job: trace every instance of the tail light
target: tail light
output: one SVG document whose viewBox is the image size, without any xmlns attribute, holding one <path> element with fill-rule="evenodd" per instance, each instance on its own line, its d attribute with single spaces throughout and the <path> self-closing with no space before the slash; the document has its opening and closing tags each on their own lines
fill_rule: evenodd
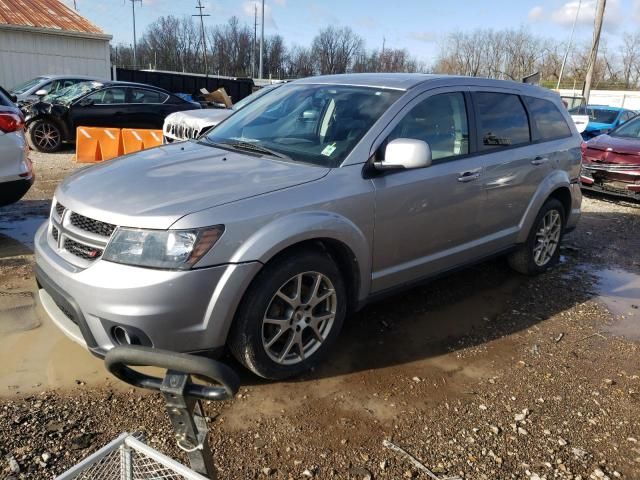
<svg viewBox="0 0 640 480">
<path fill-rule="evenodd" d="M 0 131 L 7 133 L 14 132 L 20 130 L 24 128 L 24 123 L 23 118 L 19 115 L 15 113 L 10 113 L 2 112 L 0 115 Z"/>
</svg>

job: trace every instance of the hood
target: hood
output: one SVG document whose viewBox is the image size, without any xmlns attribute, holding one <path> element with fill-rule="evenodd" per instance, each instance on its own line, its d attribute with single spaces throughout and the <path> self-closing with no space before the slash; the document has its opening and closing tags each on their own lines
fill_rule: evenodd
<svg viewBox="0 0 640 480">
<path fill-rule="evenodd" d="M 331 170 L 326 168 L 227 151 L 194 142 L 185 142 L 151 149 L 115 159 L 76 172 L 68 177 L 56 190 L 56 199 L 68 208 L 88 217 L 123 226 L 164 229 L 168 228 L 182 216 L 205 209 L 264 194 L 320 179 Z"/>
<path fill-rule="evenodd" d="M 165 118 L 165 132 L 170 125 L 179 125 L 191 129 L 195 129 L 199 131 L 206 128 L 216 125 L 234 113 L 232 109 L 204 109 L 200 110 L 191 110 L 172 113 Z"/>
<path fill-rule="evenodd" d="M 587 148 L 604 151 L 608 151 L 625 155 L 631 155 L 640 156 L 640 139 L 634 139 L 634 138 L 610 136 L 611 135 L 603 134 L 587 142 Z"/>
</svg>

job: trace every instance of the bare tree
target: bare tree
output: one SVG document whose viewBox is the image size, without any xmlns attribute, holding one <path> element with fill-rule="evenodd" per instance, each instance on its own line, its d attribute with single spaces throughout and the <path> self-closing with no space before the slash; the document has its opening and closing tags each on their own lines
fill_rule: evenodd
<svg viewBox="0 0 640 480">
<path fill-rule="evenodd" d="M 640 32 L 635 34 L 625 33 L 622 39 L 623 43 L 620 47 L 620 51 L 622 72 L 622 78 L 625 88 L 637 87 L 640 74 Z"/>
<path fill-rule="evenodd" d="M 351 68 L 356 57 L 363 49 L 364 42 L 361 37 L 354 33 L 352 29 L 348 27 L 337 28 L 330 26 L 320 31 L 314 39 L 312 45 L 313 54 L 316 59 L 318 69 L 321 74 L 328 74 L 345 73 Z"/>
</svg>

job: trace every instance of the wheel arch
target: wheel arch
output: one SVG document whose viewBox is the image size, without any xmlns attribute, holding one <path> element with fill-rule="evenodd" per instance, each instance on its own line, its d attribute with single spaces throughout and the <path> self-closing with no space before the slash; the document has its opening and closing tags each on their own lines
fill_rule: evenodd
<svg viewBox="0 0 640 480">
<path fill-rule="evenodd" d="M 569 174 L 563 170 L 555 170 L 548 175 L 540 184 L 537 190 L 533 196 L 520 222 L 516 243 L 524 243 L 527 239 L 539 211 L 549 198 L 555 198 L 559 200 L 565 209 L 565 223 L 571 211 L 572 199 Z"/>
<path fill-rule="evenodd" d="M 56 124 L 57 127 L 60 128 L 63 137 L 61 142 L 69 141 L 71 138 L 69 129 L 65 122 L 59 118 L 53 115 L 49 114 L 41 114 L 27 120 L 25 124 L 27 130 L 36 122 L 42 120 L 46 120 Z"/>
</svg>

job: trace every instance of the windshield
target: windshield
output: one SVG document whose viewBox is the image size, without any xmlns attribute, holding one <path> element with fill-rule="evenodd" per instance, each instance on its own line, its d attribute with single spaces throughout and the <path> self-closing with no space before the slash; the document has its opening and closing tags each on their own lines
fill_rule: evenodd
<svg viewBox="0 0 640 480">
<path fill-rule="evenodd" d="M 603 109 L 599 108 L 580 107 L 569 110 L 572 115 L 589 115 L 589 121 L 593 122 L 609 124 L 614 123 L 620 112 L 616 110 Z"/>
<path fill-rule="evenodd" d="M 230 117 L 203 137 L 205 141 L 224 147 L 290 159 L 296 161 L 328 167 L 338 167 L 362 137 L 389 107 L 401 96 L 402 92 L 375 88 L 328 85 L 308 85 L 290 84 L 274 90 L 272 94 L 261 97 Z"/>
<path fill-rule="evenodd" d="M 263 96 L 265 94 L 273 90 L 279 86 L 280 86 L 279 84 L 269 85 L 262 88 L 254 92 L 250 95 L 246 97 L 232 106 L 232 110 L 237 111 L 243 108 L 252 102 Z"/>
<path fill-rule="evenodd" d="M 58 103 L 67 104 L 91 91 L 103 87 L 101 83 L 91 81 L 85 82 L 77 83 L 54 93 L 44 96 L 42 100 L 43 102 L 52 103 Z"/>
<path fill-rule="evenodd" d="M 33 87 L 39 84 L 43 81 L 47 79 L 47 77 L 37 77 L 32 79 L 13 87 L 10 92 L 16 95 L 22 94 L 24 93 Z"/>
<path fill-rule="evenodd" d="M 618 128 L 608 134 L 611 136 L 619 137 L 636 138 L 640 138 L 640 116 L 636 116 Z"/>
</svg>

